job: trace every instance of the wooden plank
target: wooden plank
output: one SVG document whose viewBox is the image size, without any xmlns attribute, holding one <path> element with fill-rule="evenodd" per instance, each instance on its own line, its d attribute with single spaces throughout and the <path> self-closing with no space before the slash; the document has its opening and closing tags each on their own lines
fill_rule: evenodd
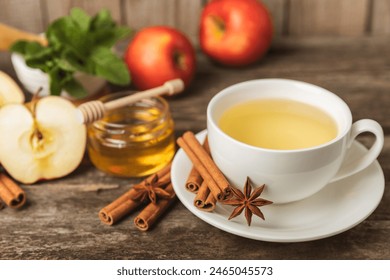
<svg viewBox="0 0 390 280">
<path fill-rule="evenodd" d="M 372 34 L 377 35 L 389 35 L 390 33 L 390 0 L 374 0 L 373 3 L 372 17 L 371 30 Z"/>
<path fill-rule="evenodd" d="M 146 1 L 142 0 L 126 0 L 124 3 L 125 14 L 126 16 L 125 22 L 131 27 L 137 30 L 147 26 L 158 25 L 167 25 L 174 26 L 175 22 L 175 10 L 176 0 L 167 0 L 163 1 L 159 0 L 150 0 Z"/>
<path fill-rule="evenodd" d="M 123 7 L 125 16 L 125 21 L 128 26 L 137 30 L 148 26 L 159 25 L 166 25 L 175 27 L 187 34 L 192 42 L 196 45 L 197 39 L 199 19 L 202 7 L 202 0 L 167 0 L 163 1 L 159 0 L 150 0 L 146 1 L 140 0 L 126 0 Z"/>
<path fill-rule="evenodd" d="M 87 0 L 68 0 L 58 1 L 42 0 L 46 9 L 46 17 L 45 24 L 48 25 L 52 21 L 59 17 L 69 14 L 69 11 L 74 7 L 79 7 L 85 10 L 88 14 L 93 15 L 97 13 L 101 9 L 105 8 L 110 10 L 112 16 L 115 21 L 121 22 L 121 13 L 120 0 L 109 0 L 111 1 L 103 0 L 93 0 L 95 1 Z"/>
<path fill-rule="evenodd" d="M 4 24 L 10 25 L 17 28 L 32 32 L 39 33 L 44 31 L 44 25 L 42 19 L 43 17 L 41 9 L 41 4 L 39 0 L 30 1 L 22 0 L 16 0 L 10 1 L 4 0 L 0 0 L 0 21 Z"/>
<path fill-rule="evenodd" d="M 369 0 L 295 0 L 289 2 L 288 29 L 289 35 L 306 36 L 336 35 L 357 36 L 365 34 L 366 27 L 369 11 Z"/>
<path fill-rule="evenodd" d="M 276 37 L 281 36 L 285 34 L 286 30 L 285 22 L 287 18 L 287 14 L 286 10 L 287 4 L 287 0 L 262 0 L 262 1 L 268 9 L 271 14 L 273 22 L 274 28 L 274 34 Z"/>
<path fill-rule="evenodd" d="M 176 10 L 175 27 L 187 34 L 192 42 L 196 45 L 198 45 L 199 22 L 203 6 L 202 0 L 176 0 L 176 4 L 175 9 Z"/>
</svg>

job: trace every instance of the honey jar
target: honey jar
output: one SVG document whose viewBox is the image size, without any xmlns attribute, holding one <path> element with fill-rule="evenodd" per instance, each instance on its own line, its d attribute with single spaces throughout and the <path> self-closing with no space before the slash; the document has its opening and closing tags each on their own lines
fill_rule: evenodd
<svg viewBox="0 0 390 280">
<path fill-rule="evenodd" d="M 162 168 L 170 162 L 174 155 L 175 151 L 174 124 L 169 109 L 168 103 L 162 97 L 156 97 L 148 99 L 144 99 L 132 104 L 107 113 L 104 118 L 89 125 L 88 130 L 88 141 L 87 148 L 90 159 L 97 168 L 109 174 L 126 177 L 139 177 L 148 175 L 154 173 Z M 122 92 L 102 97 L 101 101 L 106 102 L 129 95 L 131 92 Z"/>
</svg>

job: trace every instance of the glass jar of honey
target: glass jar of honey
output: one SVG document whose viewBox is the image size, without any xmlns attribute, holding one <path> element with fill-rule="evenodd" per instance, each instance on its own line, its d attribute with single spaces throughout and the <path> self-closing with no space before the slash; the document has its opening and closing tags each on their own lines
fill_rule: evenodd
<svg viewBox="0 0 390 280">
<path fill-rule="evenodd" d="M 175 151 L 174 124 L 169 109 L 168 103 L 162 97 L 156 97 L 148 99 L 144 99 L 132 104 L 107 113 L 104 118 L 88 126 L 88 143 L 87 148 L 90 159 L 97 168 L 109 174 L 126 177 L 139 177 L 148 175 L 154 173 L 162 168 L 170 162 L 174 155 Z M 122 92 L 103 97 L 101 101 L 106 102 L 129 95 L 131 92 Z"/>
</svg>

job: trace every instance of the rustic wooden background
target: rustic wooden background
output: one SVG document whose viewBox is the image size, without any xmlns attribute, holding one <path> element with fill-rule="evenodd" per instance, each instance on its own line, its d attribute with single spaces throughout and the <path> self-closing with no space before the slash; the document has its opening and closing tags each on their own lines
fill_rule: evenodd
<svg viewBox="0 0 390 280">
<path fill-rule="evenodd" d="M 141 179 L 124 179 L 106 175 L 94 168 L 87 156 L 75 172 L 61 179 L 41 182 L 30 186 L 22 185 L 28 200 L 27 206 L 19 211 L 7 208 L 0 211 L 0 259 L 207 259 L 285 259 L 353 259 L 390 260 L 390 78 L 390 36 L 384 37 L 334 38 L 284 38 L 274 46 L 264 59 L 255 65 L 239 69 L 226 68 L 210 62 L 201 52 L 197 53 L 198 70 L 192 85 L 185 94 L 169 100 L 177 138 L 187 130 L 198 132 L 206 128 L 206 108 L 209 101 L 217 92 L 233 84 L 258 78 L 284 78 L 304 81 L 326 88 L 340 96 L 350 106 L 354 120 L 369 118 L 377 120 L 383 127 L 385 134 L 385 146 L 378 160 L 385 174 L 385 192 L 379 206 L 370 217 L 352 229 L 333 237 L 301 243 L 276 243 L 251 240 L 222 231 L 204 222 L 189 211 L 178 200 L 150 232 L 139 232 L 133 225 L 136 212 L 113 227 L 103 225 L 98 218 L 98 211 L 128 190 L 130 184 L 137 183 Z M 370 135 L 362 135 L 360 141 L 369 146 L 372 141 Z M 3 71 L 13 74 L 12 65 L 8 64 Z"/>
<path fill-rule="evenodd" d="M 199 17 L 203 7 L 209 0 L 64 0 L 60 1 L 40 0 L 0 0 L 0 21 L 7 24 L 33 32 L 43 32 L 50 21 L 68 13 L 72 7 L 82 7 L 92 15 L 102 8 L 108 8 L 117 22 L 128 25 L 136 30 L 146 26 L 161 24 L 175 26 L 183 31 L 196 43 Z M 390 0 L 262 0 L 268 7 L 273 17 L 276 37 L 295 36 L 351 36 L 390 35 Z"/>
<path fill-rule="evenodd" d="M 77 171 L 62 179 L 24 186 L 28 197 L 28 206 L 21 211 L 3 210 L 0 216 L 0 259 L 238 259 L 390 259 L 390 135 L 390 120 L 388 110 L 390 102 L 390 0 L 264 0 L 273 15 L 277 40 L 267 56 L 260 63 L 239 70 L 221 67 L 211 62 L 201 53 L 197 53 L 199 66 L 193 85 L 186 94 L 170 101 L 171 110 L 175 121 L 177 137 L 187 130 L 198 132 L 206 127 L 205 112 L 208 101 L 215 93 L 232 84 L 252 79 L 276 77 L 300 80 L 318 85 L 339 94 L 349 105 L 355 119 L 371 118 L 380 122 L 385 132 L 385 147 L 378 160 L 385 174 L 386 184 L 384 197 L 375 212 L 366 220 L 351 230 L 330 238 L 309 242 L 280 244 L 254 241 L 224 232 L 203 222 L 192 214 L 180 203 L 176 203 L 151 232 L 141 233 L 132 226 L 133 216 L 113 227 L 102 226 L 97 215 L 98 211 L 128 189 L 129 180 L 108 176 L 93 168 L 87 157 Z M 184 31 L 196 45 L 199 15 L 207 0 L 0 0 L 0 22 L 33 32 L 43 32 L 50 21 L 67 13 L 74 6 L 82 7 L 92 14 L 104 7 L 110 9 L 114 18 L 122 24 L 127 24 L 136 30 L 145 26 L 160 24 L 172 25 Z M 16 77 L 6 52 L 0 55 L 0 69 Z M 109 191 L 88 191 L 91 187 L 114 188 Z M 364 144 L 369 144 L 372 138 L 363 136 L 361 140 Z M 146 250 L 155 247 L 157 243 L 159 250 Z"/>
</svg>

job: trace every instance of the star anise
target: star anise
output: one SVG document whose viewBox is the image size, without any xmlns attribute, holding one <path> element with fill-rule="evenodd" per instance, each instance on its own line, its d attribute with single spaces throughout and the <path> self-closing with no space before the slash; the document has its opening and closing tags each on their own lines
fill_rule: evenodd
<svg viewBox="0 0 390 280">
<path fill-rule="evenodd" d="M 228 219 L 231 219 L 241 214 L 245 208 L 245 216 L 249 227 L 250 226 L 253 214 L 258 215 L 261 219 L 265 220 L 265 218 L 259 207 L 271 204 L 274 202 L 259 198 L 265 187 L 265 185 L 255 188 L 252 193 L 252 186 L 249 177 L 247 177 L 243 192 L 236 188 L 231 186 L 231 190 L 233 194 L 233 198 L 229 199 L 223 203 L 232 206 L 236 206 L 236 207 Z"/>
<path fill-rule="evenodd" d="M 162 198 L 162 199 L 171 197 L 171 194 L 163 189 L 166 185 L 170 183 L 170 180 L 162 180 L 164 181 L 159 180 L 159 179 L 158 175 L 154 175 L 150 180 L 146 180 L 144 181 L 140 184 L 133 187 L 137 192 L 132 199 L 142 201 L 150 200 L 152 203 L 156 204 L 157 200 L 157 198 Z"/>
</svg>

